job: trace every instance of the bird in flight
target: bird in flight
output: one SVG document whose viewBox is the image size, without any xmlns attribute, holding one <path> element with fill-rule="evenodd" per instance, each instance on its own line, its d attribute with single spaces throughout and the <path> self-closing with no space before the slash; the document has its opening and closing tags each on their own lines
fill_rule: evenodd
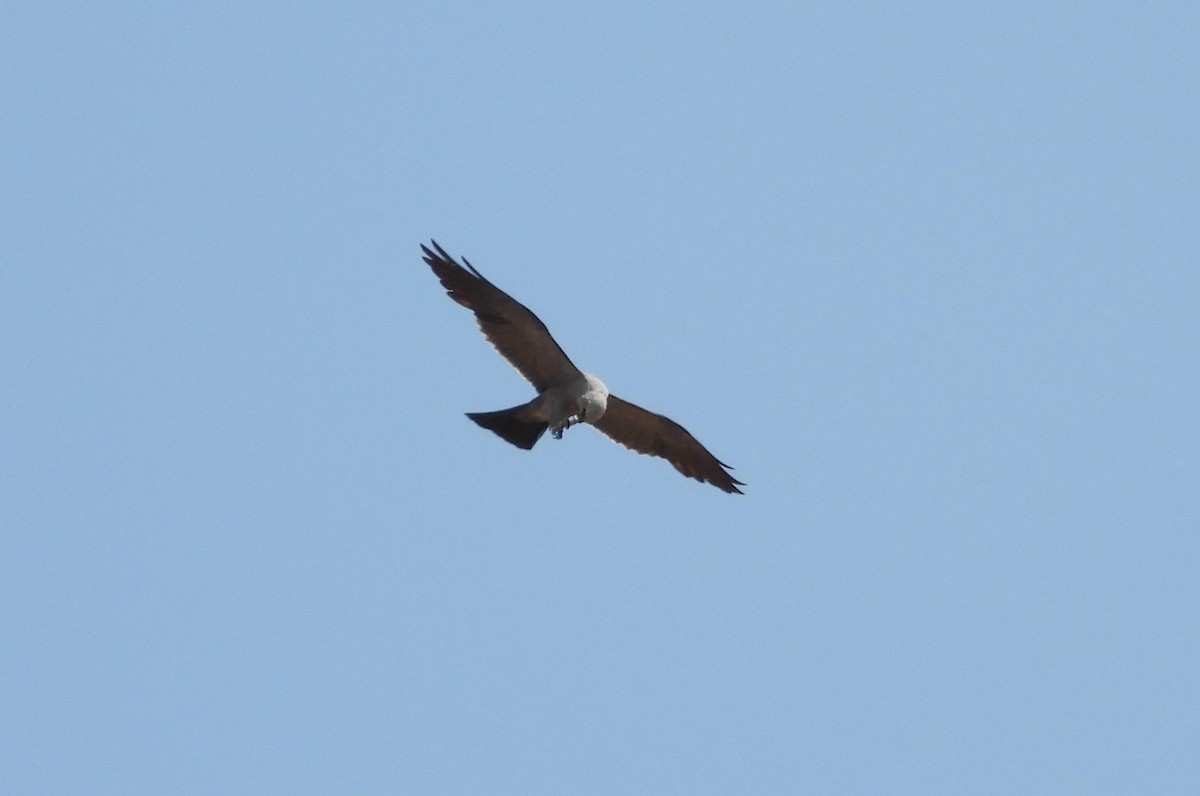
<svg viewBox="0 0 1200 796">
<path fill-rule="evenodd" d="M 728 469 L 678 423 L 612 395 L 597 377 L 581 371 L 574 365 L 535 314 L 485 278 L 464 257 L 461 266 L 433 240 L 431 249 L 422 244 L 424 259 L 453 300 L 474 312 L 480 329 L 489 342 L 532 384 L 539 394 L 530 402 L 505 410 L 466 414 L 478 425 L 493 432 L 517 447 L 531 450 L 548 428 L 556 439 L 561 439 L 565 430 L 579 423 L 589 423 L 618 443 L 637 452 L 666 459 L 683 475 L 711 484 L 728 493 L 743 494 Z"/>
</svg>

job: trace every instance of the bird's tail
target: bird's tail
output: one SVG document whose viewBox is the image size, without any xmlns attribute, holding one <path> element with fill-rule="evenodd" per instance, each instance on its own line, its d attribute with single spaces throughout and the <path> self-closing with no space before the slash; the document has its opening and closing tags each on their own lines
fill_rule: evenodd
<svg viewBox="0 0 1200 796">
<path fill-rule="evenodd" d="M 523 417 L 530 406 L 526 404 L 505 410 L 477 413 L 467 413 L 468 417 L 478 425 L 493 432 L 512 444 L 526 450 L 532 449 L 549 426 L 546 422 Z"/>
</svg>

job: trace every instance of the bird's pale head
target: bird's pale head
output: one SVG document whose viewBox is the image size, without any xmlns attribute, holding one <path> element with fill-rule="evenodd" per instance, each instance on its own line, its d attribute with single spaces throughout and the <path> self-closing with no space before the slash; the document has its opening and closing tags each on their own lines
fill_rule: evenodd
<svg viewBox="0 0 1200 796">
<path fill-rule="evenodd" d="M 594 423 L 602 417 L 607 408 L 608 390 L 604 383 L 591 374 L 585 374 L 585 379 L 587 383 L 587 388 L 580 399 L 580 416 L 585 422 Z"/>
</svg>

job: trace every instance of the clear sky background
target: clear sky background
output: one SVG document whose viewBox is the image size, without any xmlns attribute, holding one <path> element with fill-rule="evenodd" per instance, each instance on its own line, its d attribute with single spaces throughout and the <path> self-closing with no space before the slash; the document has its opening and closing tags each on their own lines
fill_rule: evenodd
<svg viewBox="0 0 1200 796">
<path fill-rule="evenodd" d="M 8 4 L 0 18 L 0 789 L 5 793 L 446 793 L 1194 794 L 1200 791 L 1200 100 L 1200 12 L 1193 3 L 746 3 L 437 4 Z M 523 452 L 469 423 L 463 412 L 503 408 L 533 397 L 421 263 L 418 244 L 433 237 L 534 309 L 577 363 L 622 396 L 681 421 L 747 483 L 745 497 L 726 495 L 582 427 Z"/>
</svg>

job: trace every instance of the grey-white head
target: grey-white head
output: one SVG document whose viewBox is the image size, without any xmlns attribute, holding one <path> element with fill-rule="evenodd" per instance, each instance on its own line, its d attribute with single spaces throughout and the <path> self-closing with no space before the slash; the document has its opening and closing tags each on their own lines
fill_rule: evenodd
<svg viewBox="0 0 1200 796">
<path fill-rule="evenodd" d="M 587 387 L 580 399 L 580 411 L 579 416 L 581 420 L 593 424 L 603 416 L 606 411 L 609 392 L 603 382 L 593 375 L 585 373 L 584 377 Z"/>
</svg>

